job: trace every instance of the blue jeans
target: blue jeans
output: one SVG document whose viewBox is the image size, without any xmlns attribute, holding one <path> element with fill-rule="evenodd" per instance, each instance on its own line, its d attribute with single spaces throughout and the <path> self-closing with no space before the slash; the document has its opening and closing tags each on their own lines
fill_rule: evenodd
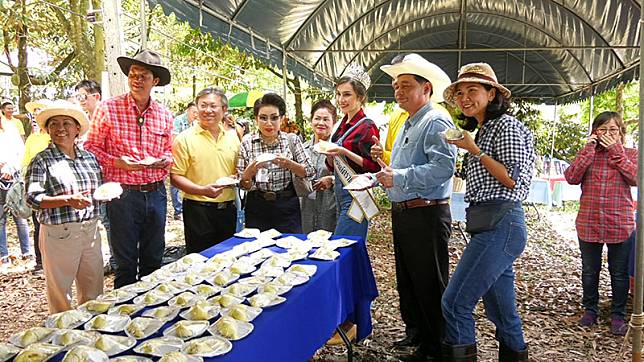
<svg viewBox="0 0 644 362">
<path fill-rule="evenodd" d="M 161 266 L 165 245 L 164 237 L 167 207 L 167 198 L 165 186 L 161 185 L 156 190 L 148 192 L 125 190 L 120 198 L 112 201 L 108 204 L 108 212 L 110 223 L 110 231 L 113 255 L 116 262 L 115 278 L 114 285 L 118 288 L 135 282 L 141 277 L 149 274 Z"/>
<path fill-rule="evenodd" d="M 170 187 L 171 199 L 174 211 L 174 216 L 176 216 L 182 214 L 183 210 L 182 201 L 180 195 L 180 190 L 177 188 L 171 185 Z"/>
<path fill-rule="evenodd" d="M 344 186 L 336 174 L 334 185 L 334 190 L 336 201 L 336 205 L 337 221 L 335 230 L 333 234 L 335 235 L 352 236 L 360 236 L 367 242 L 367 236 L 369 223 L 365 216 L 361 223 L 357 223 L 347 215 L 349 209 L 353 200 L 353 199 L 348 191 L 343 189 Z"/>
<path fill-rule="evenodd" d="M 630 237 L 625 242 L 606 244 L 608 251 L 608 265 L 611 281 L 612 302 L 611 309 L 611 315 L 624 318 L 629 288 L 628 262 L 631 245 L 634 242 L 636 234 L 634 230 Z M 599 294 L 598 290 L 600 273 L 602 265 L 602 261 L 603 243 L 592 243 L 579 240 L 579 244 L 582 258 L 582 285 L 583 291 L 582 304 L 585 310 L 599 314 L 598 308 Z"/>
<path fill-rule="evenodd" d="M 501 220 L 495 229 L 473 235 L 462 256 L 449 282 L 442 299 L 442 307 L 445 320 L 445 342 L 451 345 L 476 344 L 475 322 L 472 313 L 479 299 L 483 298 L 487 318 L 496 325 L 496 339 L 515 351 L 523 351 L 526 347 L 523 336 L 521 320 L 517 312 L 514 285 L 514 274 L 512 266 L 515 259 L 520 256 L 526 246 L 527 236 L 523 207 L 518 203 Z"/>
<path fill-rule="evenodd" d="M 4 208 L 4 204 L 0 204 L 0 257 L 5 257 L 9 255 L 7 246 L 6 223 L 8 216 L 12 217 L 17 227 L 18 233 L 18 237 L 20 244 L 21 251 L 23 255 L 29 254 L 30 250 L 29 239 L 29 228 L 27 220 L 5 213 Z"/>
</svg>

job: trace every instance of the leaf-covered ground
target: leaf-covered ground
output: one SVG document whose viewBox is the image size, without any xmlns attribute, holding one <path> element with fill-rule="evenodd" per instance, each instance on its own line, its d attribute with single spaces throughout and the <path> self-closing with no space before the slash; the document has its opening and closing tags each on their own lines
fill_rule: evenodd
<svg viewBox="0 0 644 362">
<path fill-rule="evenodd" d="M 625 347 L 626 353 L 619 354 L 624 338 L 610 335 L 609 326 L 610 289 L 608 274 L 605 267 L 602 272 L 600 289 L 602 318 L 600 325 L 586 329 L 578 327 L 576 323 L 581 313 L 580 259 L 574 232 L 574 213 L 552 212 L 540 209 L 542 218 L 538 219 L 532 207 L 528 213 L 529 242 L 523 255 L 515 264 L 518 305 L 524 324 L 524 331 L 530 347 L 530 361 L 619 361 L 630 360 L 630 342 Z M 392 342 L 403 336 L 403 326 L 399 316 L 395 281 L 390 219 L 388 213 L 383 213 L 373 223 L 368 247 L 380 295 L 373 304 L 372 314 L 374 327 L 372 336 L 354 347 L 354 361 L 395 361 L 399 352 L 392 348 Z M 16 331 L 41 324 L 47 315 L 47 308 L 44 293 L 44 278 L 32 275 L 30 269 L 34 264 L 15 260 L 13 266 L 0 268 L 0 340 L 5 340 Z M 494 339 L 494 326 L 485 319 L 485 313 L 481 303 L 475 311 L 480 361 L 496 361 L 497 345 Z M 313 359 L 317 361 L 346 361 L 346 350 L 340 346 L 322 348 Z M 183 235 L 181 222 L 170 221 L 165 234 L 169 245 L 181 244 Z M 454 232 L 450 245 L 451 267 L 455 265 L 466 244 L 458 232 Z M 8 225 L 10 251 L 15 254 L 19 251 L 12 221 Z M 112 277 L 106 277 L 106 289 L 112 289 Z"/>
</svg>

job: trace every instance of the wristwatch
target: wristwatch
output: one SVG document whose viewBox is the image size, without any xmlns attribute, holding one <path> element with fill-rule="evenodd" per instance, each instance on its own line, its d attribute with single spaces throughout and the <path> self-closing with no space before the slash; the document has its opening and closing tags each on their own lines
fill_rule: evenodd
<svg viewBox="0 0 644 362">
<path fill-rule="evenodd" d="M 477 154 L 471 154 L 473 157 L 480 161 L 480 160 L 482 157 L 488 155 L 482 151 L 484 150 L 479 150 L 481 151 Z"/>
</svg>

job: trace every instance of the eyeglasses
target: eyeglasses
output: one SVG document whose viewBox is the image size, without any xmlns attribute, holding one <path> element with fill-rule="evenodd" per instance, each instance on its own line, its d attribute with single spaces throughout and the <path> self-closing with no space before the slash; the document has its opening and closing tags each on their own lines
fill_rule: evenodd
<svg viewBox="0 0 644 362">
<path fill-rule="evenodd" d="M 87 94 L 83 93 L 79 93 L 75 95 L 75 98 L 79 101 L 86 101 L 89 96 L 96 96 L 97 94 L 98 93 Z"/>
<path fill-rule="evenodd" d="M 607 132 L 608 132 L 612 134 L 616 134 L 620 132 L 620 129 L 618 128 L 599 128 L 595 130 L 597 131 L 595 132 L 603 134 Z"/>
<path fill-rule="evenodd" d="M 273 123 L 277 123 L 280 121 L 281 117 L 282 116 L 270 116 L 270 118 L 267 116 L 261 115 L 259 116 L 258 117 L 258 121 L 265 124 L 270 122 Z"/>
</svg>

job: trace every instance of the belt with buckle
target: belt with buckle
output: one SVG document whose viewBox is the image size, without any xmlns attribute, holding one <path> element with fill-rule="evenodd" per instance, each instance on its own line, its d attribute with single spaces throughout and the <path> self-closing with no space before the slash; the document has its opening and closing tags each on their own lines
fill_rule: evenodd
<svg viewBox="0 0 644 362">
<path fill-rule="evenodd" d="M 201 206 L 214 208 L 219 209 L 225 209 L 234 205 L 234 201 L 218 202 L 207 202 L 188 199 L 184 199 L 184 203 L 185 202 L 196 204 Z"/>
<path fill-rule="evenodd" d="M 163 186 L 163 181 L 156 181 L 156 182 L 145 184 L 131 185 L 125 184 L 121 184 L 122 188 L 125 190 L 131 190 L 143 192 L 149 192 L 154 191 L 160 187 L 162 184 Z"/>
<path fill-rule="evenodd" d="M 279 191 L 265 191 L 255 190 L 250 193 L 255 193 L 260 197 L 267 201 L 275 201 L 279 199 L 290 198 L 296 196 L 295 191 L 291 189 L 287 189 Z"/>
<path fill-rule="evenodd" d="M 438 205 L 448 204 L 450 198 L 429 200 L 420 198 L 413 199 L 401 202 L 392 202 L 392 211 L 402 211 L 408 209 Z"/>
</svg>

